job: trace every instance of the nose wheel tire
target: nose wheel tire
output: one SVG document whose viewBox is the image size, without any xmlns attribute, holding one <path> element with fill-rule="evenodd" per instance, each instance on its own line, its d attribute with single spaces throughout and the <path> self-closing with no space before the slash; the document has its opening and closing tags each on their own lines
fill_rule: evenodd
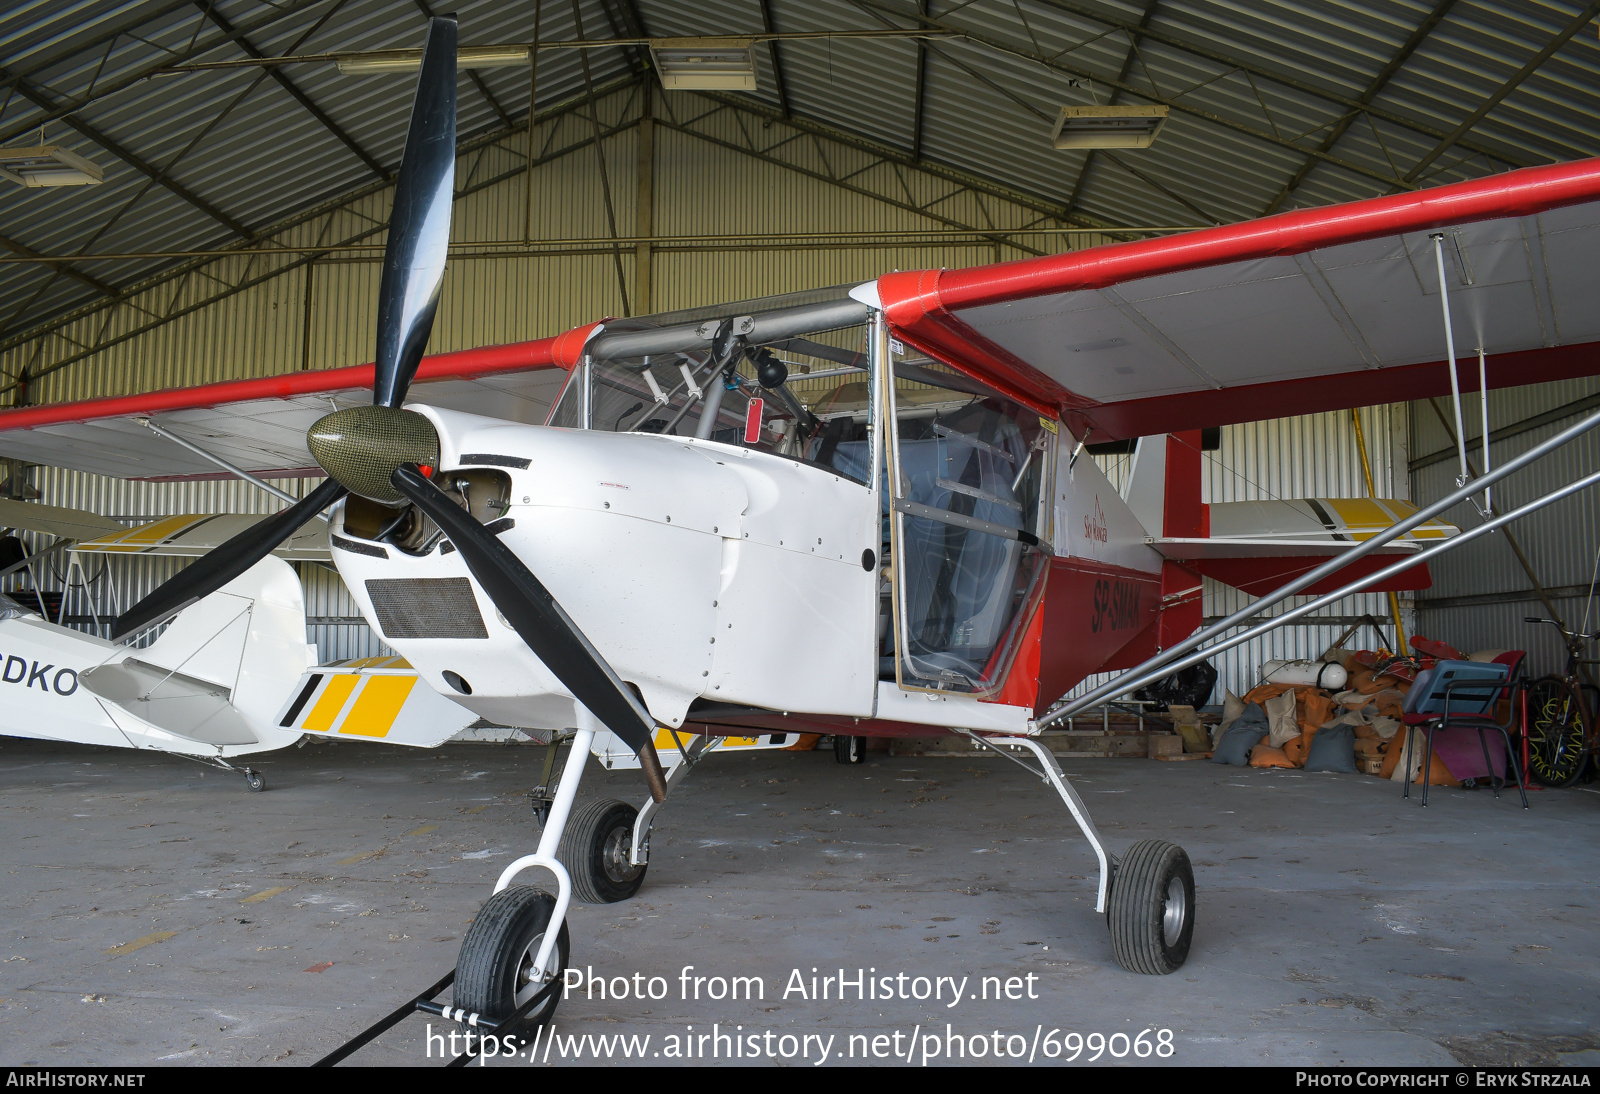
<svg viewBox="0 0 1600 1094">
<path fill-rule="evenodd" d="M 1195 892 L 1192 867 L 1186 852 L 1179 846 L 1160 840 L 1145 840 L 1134 844 L 1120 862 L 1110 893 L 1106 913 L 1115 959 L 1124 968 L 1137 973 L 1155 975 L 1171 974 L 1184 964 L 1190 948 L 1195 918 Z"/>
<path fill-rule="evenodd" d="M 644 880 L 647 864 L 633 864 L 630 860 L 633 831 L 638 812 L 632 804 L 616 800 L 600 800 L 588 804 L 569 819 L 557 855 L 571 876 L 574 898 L 585 903 L 598 904 L 621 902 L 636 894 Z"/>
<path fill-rule="evenodd" d="M 834 735 L 834 753 L 836 762 L 843 764 L 860 764 L 865 762 L 867 737 L 859 736 Z"/>
<path fill-rule="evenodd" d="M 249 790 L 253 792 L 260 792 L 264 790 L 266 785 L 264 777 L 261 773 L 247 768 L 245 773 Z"/>
<path fill-rule="evenodd" d="M 498 1022 L 511 1014 L 551 979 L 559 979 L 567 966 L 570 948 L 567 925 L 564 921 L 542 976 L 535 975 L 534 964 L 554 910 L 555 897 L 539 888 L 514 885 L 494 895 L 484 904 L 468 930 L 459 954 L 453 994 L 454 1006 Z M 553 1015 L 561 993 L 557 990 L 523 1020 L 528 1027 L 544 1023 Z"/>
</svg>

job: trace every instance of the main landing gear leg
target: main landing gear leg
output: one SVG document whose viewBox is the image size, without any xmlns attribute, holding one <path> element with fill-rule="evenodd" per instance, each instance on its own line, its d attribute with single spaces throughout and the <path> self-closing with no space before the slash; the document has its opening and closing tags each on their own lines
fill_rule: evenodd
<svg viewBox="0 0 1600 1094">
<path fill-rule="evenodd" d="M 1135 843 L 1119 861 L 1110 856 L 1081 799 L 1063 775 L 1052 753 L 1038 739 L 1025 737 L 983 737 L 959 727 L 954 731 L 1022 766 L 1055 788 L 1094 850 L 1100 866 L 1096 911 L 1105 914 L 1117 962 L 1129 971 L 1159 975 L 1177 971 L 1187 958 L 1194 926 L 1195 896 L 1192 867 L 1183 848 L 1162 840 L 1146 840 Z M 1010 748 L 1026 748 L 1039 762 L 1038 770 L 1011 753 Z"/>
<path fill-rule="evenodd" d="M 683 781 L 694 767 L 722 744 L 725 738 L 718 736 L 696 735 L 680 753 L 680 757 L 667 773 L 666 784 L 669 796 L 674 787 Z M 628 861 L 642 872 L 648 864 L 650 835 L 654 816 L 664 802 L 659 803 L 648 797 L 634 820 L 628 857 Z"/>
</svg>

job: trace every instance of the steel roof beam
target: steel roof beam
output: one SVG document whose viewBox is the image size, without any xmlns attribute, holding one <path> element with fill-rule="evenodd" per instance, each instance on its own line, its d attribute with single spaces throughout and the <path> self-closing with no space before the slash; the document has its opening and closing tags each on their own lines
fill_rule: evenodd
<svg viewBox="0 0 1600 1094">
<path fill-rule="evenodd" d="M 57 273 L 70 277 L 114 299 L 120 299 L 122 294 L 117 288 L 77 269 L 71 262 L 45 259 L 40 253 L 15 240 L 0 236 L 0 246 L 20 256 L 38 259 Z"/>
<path fill-rule="evenodd" d="M 93 142 L 164 187 L 189 205 L 202 212 L 242 238 L 251 238 L 251 232 L 246 226 L 205 199 L 194 193 L 90 123 L 70 112 L 61 112 L 56 115 L 69 126 Z M 17 90 L 30 100 L 48 110 L 55 110 L 55 105 L 32 81 L 20 76 L 15 76 Z M 0 79 L 14 78 L 0 68 Z"/>
<path fill-rule="evenodd" d="M 787 119 L 793 115 L 785 77 L 780 56 L 779 45 L 776 40 L 768 40 L 767 46 L 782 115 Z M 771 8 L 771 0 L 761 0 L 761 11 L 764 31 L 768 34 L 776 34 L 775 23 Z M 921 82 L 919 77 L 918 115 L 920 120 L 920 90 Z M 924 8 L 927 0 L 923 0 Z"/>
<path fill-rule="evenodd" d="M 389 180 L 394 175 L 364 149 L 299 87 L 279 66 L 267 66 L 266 72 L 318 122 L 346 147 L 379 178 Z M 231 33 L 236 29 L 216 8 L 213 0 L 192 0 L 202 13 L 226 33 Z M 235 44 L 250 57 L 262 60 L 266 55 L 240 33 L 234 39 Z"/>
<path fill-rule="evenodd" d="M 856 6 L 870 12 L 889 13 L 902 18 L 914 19 L 927 28 L 949 31 L 977 45 L 1016 57 L 1075 78 L 1090 79 L 1146 101 L 1166 106 L 1171 110 L 1204 120 L 1218 126 L 1301 155 L 1310 154 L 1320 160 L 1390 187 L 1415 188 L 1409 181 L 1326 153 L 1309 150 L 1294 140 L 1254 126 L 1133 85 L 1124 80 L 1111 80 L 1088 69 L 1064 63 L 1056 59 L 968 29 L 875 0 L 853 0 Z M 990 79 L 991 86 L 1011 97 L 1018 97 Z"/>
<path fill-rule="evenodd" d="M 1356 101 L 1364 109 L 1400 70 L 1416 50 L 1452 9 L 1457 0 L 1441 0 L 1367 87 Z M 1263 209 L 1262 216 L 1272 214 L 1298 189 L 1318 161 L 1315 156 L 1308 156 L 1279 192 Z M 1353 110 L 1338 121 L 1319 146 L 1318 152 L 1329 152 L 1360 115 L 1362 110 Z"/>
<path fill-rule="evenodd" d="M 251 242 L 261 242 L 295 228 L 338 213 L 392 184 L 374 181 L 263 228 Z M 49 335 L 81 319 L 117 305 L 120 301 L 97 300 L 77 307 L 14 334 L 0 335 L 0 353 Z M 84 358 L 235 293 L 296 268 L 317 255 L 311 255 L 169 315 L 159 323 L 146 324 L 50 367 L 51 371 Z M 123 301 L 179 279 L 224 259 L 205 257 L 183 262 L 119 289 Z M 534 118 L 535 125 L 577 112 L 588 100 L 582 94 L 554 105 Z M 503 129 L 471 136 L 458 146 L 461 154 L 506 138 L 513 130 Z M 624 91 L 638 83 L 641 77 L 632 76 L 597 86 L 597 94 L 608 95 Z M 585 138 L 538 160 L 542 164 L 588 146 L 592 138 Z M 522 165 L 460 193 L 459 197 L 526 171 Z M 375 223 L 371 229 L 342 242 L 353 242 L 387 227 L 382 223 Z M 241 246 L 229 252 L 228 258 L 253 255 L 251 247 Z"/>
<path fill-rule="evenodd" d="M 1468 147 L 1462 138 L 1497 105 L 1531 75 L 1562 46 L 1600 14 L 1600 2 L 1591 2 L 1560 32 L 1550 39 L 1544 47 L 1520 69 L 1508 79 L 1472 113 L 1405 174 L 1404 180 L 1409 185 L 1441 155 L 1457 144 Z"/>
<path fill-rule="evenodd" d="M 262 29 L 317 4 L 323 0 L 281 0 L 268 14 L 239 23 L 234 32 L 219 35 L 181 51 L 163 55 L 160 60 L 140 68 L 116 80 L 103 84 L 92 94 L 66 98 L 64 102 L 47 105 L 45 114 L 10 126 L 0 131 L 0 145 L 37 128 L 40 124 L 59 119 L 82 109 L 92 103 L 142 84 L 148 79 L 170 66 L 215 50 L 242 35 Z M 40 71 L 76 55 L 69 53 L 44 65 L 37 66 L 20 75 L 29 80 Z M 92 45 L 96 48 L 112 38 L 99 38 Z M 11 76 L 0 73 L 0 79 L 11 80 Z M 170 12 L 173 8 L 164 8 L 162 14 Z"/>
<path fill-rule="evenodd" d="M 1445 131 L 1424 121 L 1378 106 L 1360 104 L 1358 100 L 1283 72 L 1276 71 L 1154 27 L 1148 27 L 1142 33 L 1144 37 L 1189 54 L 1213 62 L 1350 109 L 1364 110 L 1372 116 L 1437 140 L 1446 136 Z M 1138 31 L 1137 25 L 1116 14 L 1070 0 L 1035 0 L 1046 6 L 1133 34 Z M 1458 142 L 1475 152 L 1492 156 L 1514 167 L 1532 166 L 1539 162 L 1477 144 Z M 1574 149 L 1574 155 L 1588 154 Z"/>
<path fill-rule="evenodd" d="M 921 159 L 923 150 L 926 104 L 925 100 L 928 51 L 924 40 L 916 39 L 916 69 L 914 99 L 913 134 L 911 154 L 914 159 Z M 922 17 L 928 16 L 930 0 L 919 0 L 919 11 Z M 768 0 L 763 0 L 764 8 Z M 777 44 L 773 43 L 774 52 Z M 772 29 L 769 24 L 768 31 Z"/>
</svg>

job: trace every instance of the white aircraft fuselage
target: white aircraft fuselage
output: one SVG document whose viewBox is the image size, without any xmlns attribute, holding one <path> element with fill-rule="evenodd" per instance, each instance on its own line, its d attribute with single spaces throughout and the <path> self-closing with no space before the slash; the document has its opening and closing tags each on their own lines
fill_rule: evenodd
<svg viewBox="0 0 1600 1094">
<path fill-rule="evenodd" d="M 874 713 L 877 682 L 879 503 L 875 491 L 828 471 L 765 453 L 693 438 L 530 426 L 423 406 L 410 407 L 435 423 L 442 447 L 435 482 L 447 485 L 456 469 L 491 469 L 510 478 L 503 505 L 483 519 L 545 585 L 621 679 L 636 686 L 656 720 L 676 728 L 696 698 L 783 711 L 867 717 Z M 348 502 L 332 514 L 333 559 L 367 620 L 439 692 L 498 724 L 546 730 L 587 725 L 585 712 L 520 639 L 469 576 L 461 555 L 441 539 L 417 554 L 362 538 L 346 524 Z"/>
</svg>

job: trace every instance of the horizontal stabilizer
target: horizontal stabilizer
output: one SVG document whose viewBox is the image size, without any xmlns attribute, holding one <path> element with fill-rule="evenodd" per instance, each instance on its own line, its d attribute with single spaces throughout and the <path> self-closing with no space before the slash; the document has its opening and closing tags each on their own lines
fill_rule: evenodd
<svg viewBox="0 0 1600 1094">
<path fill-rule="evenodd" d="M 402 657 L 388 656 L 337 662 L 307 670 L 277 717 L 280 728 L 330 737 L 434 748 L 476 721 L 478 716 L 434 691 Z"/>
<path fill-rule="evenodd" d="M 126 531 L 125 525 L 101 515 L 81 510 L 10 499 L 0 499 L 0 527 L 41 533 L 61 538 L 80 540 L 90 539 Z"/>
</svg>

